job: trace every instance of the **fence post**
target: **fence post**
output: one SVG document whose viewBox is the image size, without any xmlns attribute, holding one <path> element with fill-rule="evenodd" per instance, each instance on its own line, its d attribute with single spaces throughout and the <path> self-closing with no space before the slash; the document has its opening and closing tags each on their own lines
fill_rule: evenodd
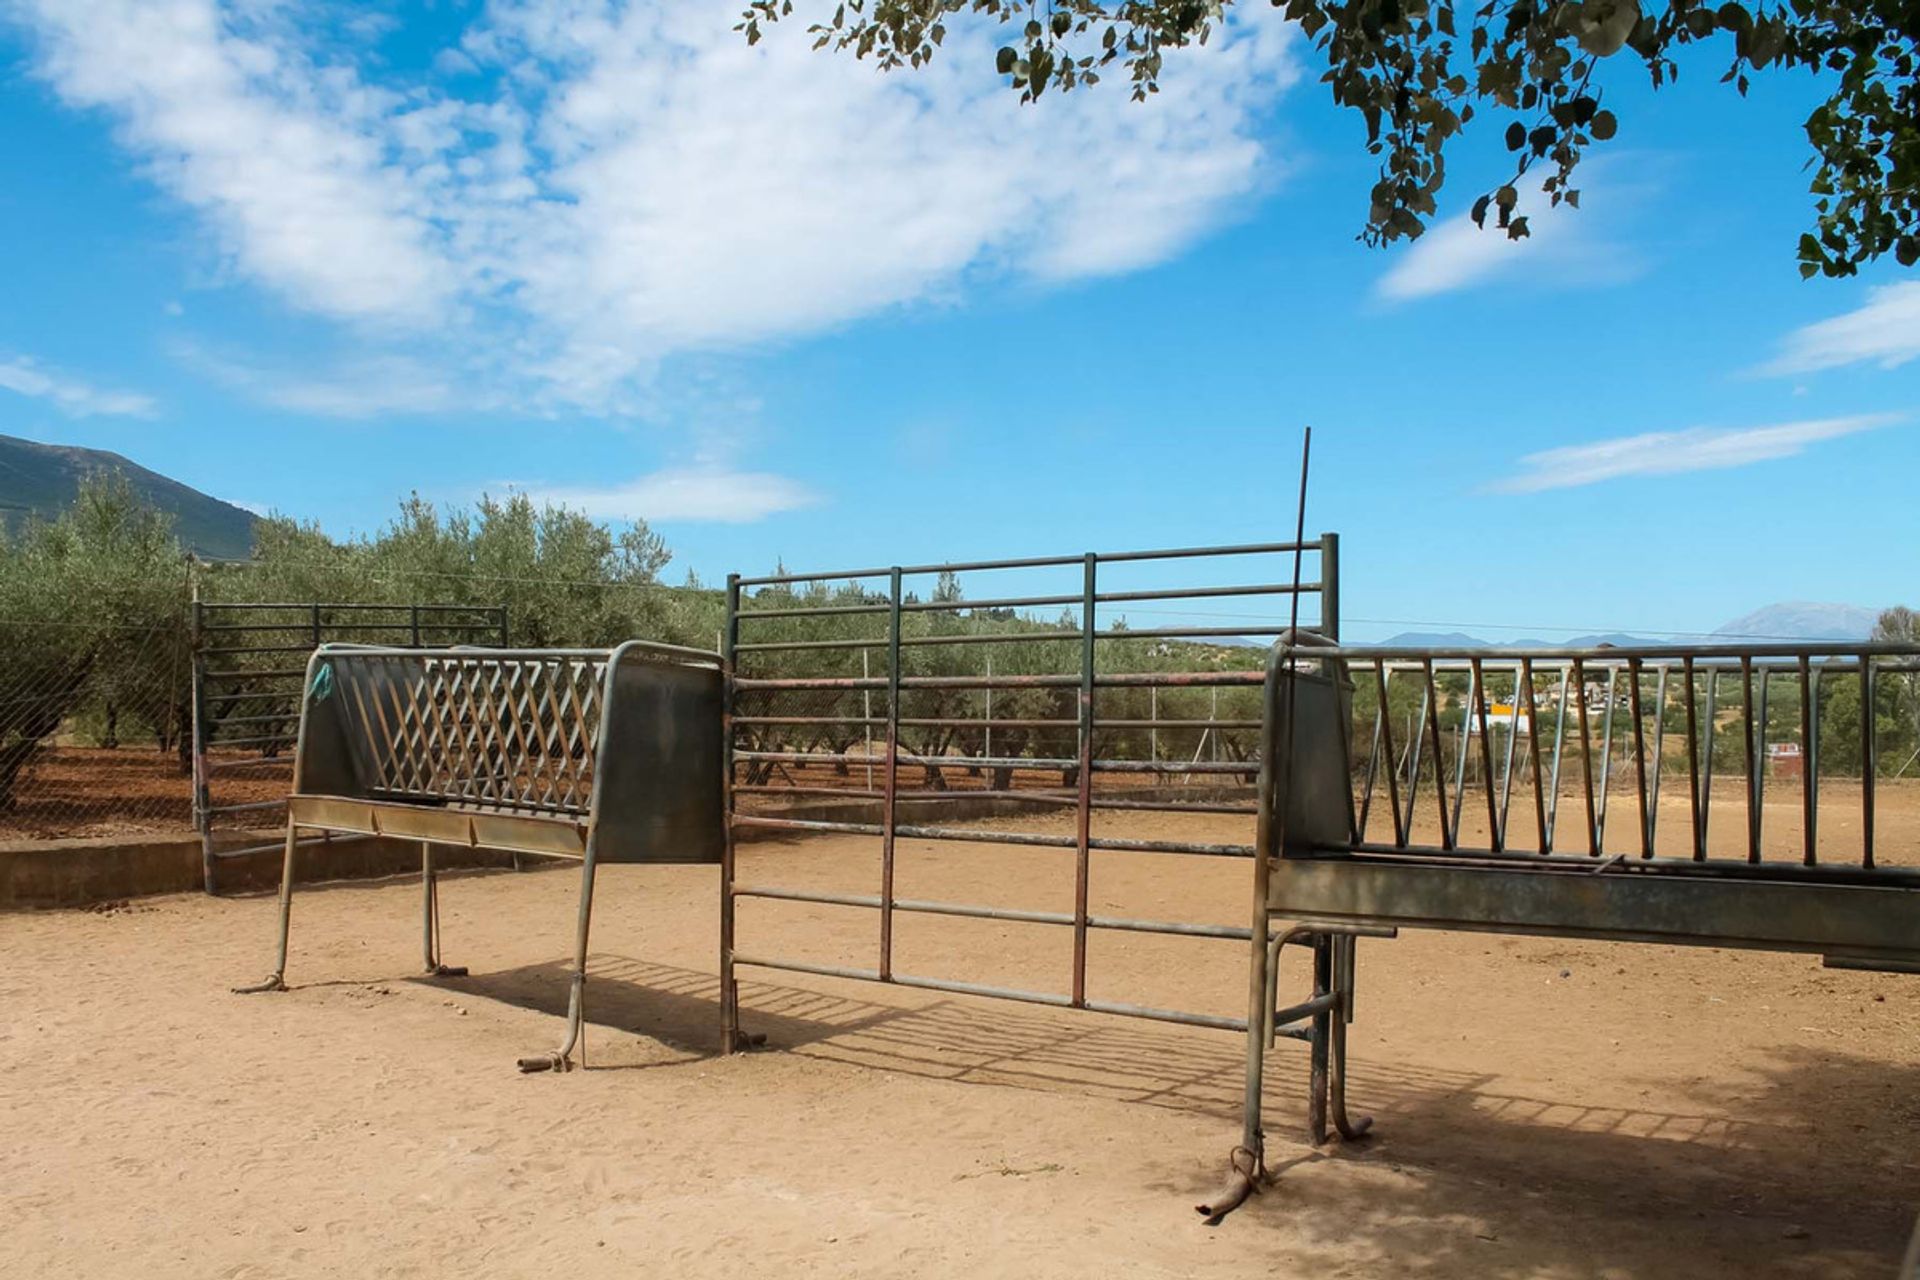
<svg viewBox="0 0 1920 1280">
<path fill-rule="evenodd" d="M 1093 552 L 1084 556 L 1084 582 L 1081 620 L 1082 646 L 1078 712 L 1079 728 L 1077 817 L 1072 1006 L 1085 1008 L 1090 861 L 1093 741 L 1094 733 L 1094 682 L 1096 655 L 1096 574 L 1098 559 Z"/>
<path fill-rule="evenodd" d="M 192 791 L 193 824 L 201 839 L 203 892 L 212 895 L 217 893 L 207 765 L 207 718 L 205 705 L 204 604 L 199 600 L 197 583 L 190 609 L 190 680 Z"/>
</svg>

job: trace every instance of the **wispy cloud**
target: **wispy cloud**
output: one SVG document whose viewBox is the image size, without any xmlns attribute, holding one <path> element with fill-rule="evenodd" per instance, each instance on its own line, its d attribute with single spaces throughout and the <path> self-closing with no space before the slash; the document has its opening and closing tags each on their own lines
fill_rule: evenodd
<svg viewBox="0 0 1920 1280">
<path fill-rule="evenodd" d="M 480 394 L 474 387 L 461 387 L 447 372 L 430 362 L 404 355 L 352 355 L 337 359 L 320 357 L 297 369 L 258 363 L 190 341 L 180 341 L 171 347 L 175 359 L 221 384 L 268 405 L 317 416 L 358 419 L 397 414 L 429 414 L 484 407 Z"/>
<path fill-rule="evenodd" d="M 822 496 L 798 480 L 772 473 L 734 470 L 723 466 L 699 465 L 691 467 L 662 469 L 610 488 L 546 488 L 522 485 L 533 499 L 569 506 L 601 519 L 622 520 L 641 518 L 651 522 L 690 521 L 748 524 L 776 514 L 820 504 Z"/>
<path fill-rule="evenodd" d="M 984 282 L 1071 280 L 1140 268 L 1179 252 L 1275 171 L 1256 134 L 1277 95 L 1298 76 L 1293 39 L 1280 23 L 1232 21 L 1210 47 L 1183 57 L 1151 101 L 1135 105 L 1123 91 L 1069 95 L 1025 109 L 992 73 L 993 24 L 958 24 L 932 67 L 910 76 L 815 52 L 802 23 L 782 24 L 751 50 L 713 5 L 505 0 L 484 7 L 425 70 L 401 75 L 381 63 L 349 27 L 302 21 L 285 6 L 234 0 L 13 0 L 37 39 L 36 69 L 71 106 L 105 112 L 146 175 L 199 215 L 233 275 L 361 333 L 368 349 L 436 359 L 464 386 L 479 380 L 525 404 L 615 411 L 666 357 L 806 334 Z"/>
<path fill-rule="evenodd" d="M 156 411 L 155 401 L 147 395 L 99 388 L 71 375 L 51 370 L 29 356 L 0 357 L 0 387 L 24 396 L 46 400 L 62 413 L 72 418 L 98 415 L 147 417 Z"/>
<path fill-rule="evenodd" d="M 1814 444 L 1899 422 L 1900 415 L 1878 414 L 1811 420 L 1760 427 L 1735 429 L 1697 428 L 1673 432 L 1654 432 L 1543 451 L 1522 457 L 1517 474 L 1491 486 L 1497 492 L 1523 493 L 1582 486 L 1622 477 L 1666 475 L 1729 468 L 1798 455 Z"/>
<path fill-rule="evenodd" d="M 1620 283 L 1641 274 L 1647 267 L 1642 257 L 1609 235 L 1613 221 L 1610 206 L 1632 203 L 1642 183 L 1620 183 L 1609 179 L 1618 167 L 1590 161 L 1583 173 L 1582 209 L 1554 205 L 1537 189 L 1523 191 L 1518 212 L 1528 218 L 1529 236 L 1513 241 L 1489 219 L 1486 227 L 1476 226 L 1466 212 L 1442 221 L 1406 247 L 1374 287 L 1377 297 L 1389 302 L 1404 302 L 1498 282 L 1515 282 L 1538 286 L 1594 285 Z"/>
<path fill-rule="evenodd" d="M 1873 362 L 1884 368 L 1893 368 L 1920 356 L 1920 283 L 1906 282 L 1871 288 L 1864 305 L 1853 311 L 1800 328 L 1784 339 L 1780 353 L 1763 368 L 1763 372 L 1782 374 L 1809 372 L 1863 362 Z"/>
</svg>

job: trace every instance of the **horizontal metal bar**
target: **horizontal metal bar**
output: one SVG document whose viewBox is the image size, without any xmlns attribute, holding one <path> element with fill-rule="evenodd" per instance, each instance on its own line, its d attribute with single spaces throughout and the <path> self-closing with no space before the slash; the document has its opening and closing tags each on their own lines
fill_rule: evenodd
<svg viewBox="0 0 1920 1280">
<path fill-rule="evenodd" d="M 902 912 L 1063 926 L 1075 924 L 1072 913 L 994 907 L 934 900 L 894 899 L 893 909 Z M 1089 916 L 1088 925 L 1093 929 L 1245 941 L 1251 937 L 1250 929 L 1226 926 L 1113 917 Z M 734 896 L 873 909 L 883 905 L 879 895 L 829 893 L 770 886 L 736 886 L 732 891 Z"/>
<path fill-rule="evenodd" d="M 894 834 L 903 838 L 1050 848 L 1078 848 L 1078 841 L 1072 836 L 907 824 L 896 824 Z M 1097 838 L 1089 839 L 1087 847 L 1093 851 L 1172 854 L 1197 856 L 1252 857 L 1255 849 L 1251 845 Z M 885 834 L 884 824 L 737 814 L 730 819 L 733 825 L 766 829 L 877 836 Z"/>
<path fill-rule="evenodd" d="M 1240 1018 L 1185 1012 L 1107 1001 L 1087 999 L 1082 1007 L 1089 1011 L 1136 1018 L 1239 1032 L 1246 1031 L 1246 1021 Z"/>
<path fill-rule="evenodd" d="M 202 811 L 210 814 L 273 809 L 285 807 L 286 802 L 284 798 L 272 800 L 230 804 L 203 806 Z"/>
<path fill-rule="evenodd" d="M 1736 663 L 1741 657 L 1791 659 L 1827 655 L 1856 660 L 1862 656 L 1913 656 L 1920 653 L 1920 646 L 1910 642 L 1789 642 L 1754 644 L 1719 643 L 1617 646 L 1535 646 L 1507 648 L 1464 646 L 1333 646 L 1295 649 L 1301 660 L 1326 658 L 1370 662 L 1384 660 L 1420 663 L 1449 658 L 1495 662 L 1581 658 L 1588 665 L 1599 663 L 1625 665 L 1630 659 L 1647 663 L 1664 659 L 1725 660 Z"/>
<path fill-rule="evenodd" d="M 230 703 L 278 699 L 296 701 L 302 696 L 299 689 L 269 689 L 256 691 L 217 695 L 211 694 L 203 696 L 203 702 L 210 705 L 224 705 Z"/>
<path fill-rule="evenodd" d="M 268 766 L 291 768 L 293 761 L 293 755 L 289 754 L 281 757 L 263 757 L 244 760 L 208 760 L 203 767 L 206 772 L 224 772 L 235 769 L 244 769 Z"/>
<path fill-rule="evenodd" d="M 1188 639 L 1250 637 L 1259 636 L 1270 637 L 1284 635 L 1291 629 L 1282 623 L 1270 626 L 1208 627 L 1127 628 L 1096 631 L 1096 640 L 1155 639 Z"/>
<path fill-rule="evenodd" d="M 306 668 L 221 671 L 206 671 L 202 673 L 204 680 L 253 679 L 283 679 L 305 677 Z"/>
<path fill-rule="evenodd" d="M 1277 1009 L 1272 1020 L 1276 1028 L 1299 1022 L 1320 1013 L 1327 1012 L 1337 1007 L 1340 997 L 1337 993 L 1327 993 L 1296 1004 Z"/>
<path fill-rule="evenodd" d="M 1427 845 L 1398 845 L 1368 842 L 1355 846 L 1354 853 L 1441 859 L 1451 864 L 1481 862 L 1503 869 L 1518 865 L 1573 873 L 1640 874 L 1671 874 L 1685 877 L 1696 873 L 1731 879 L 1756 879 L 1802 883 L 1849 883 L 1896 887 L 1920 887 L 1920 869 L 1824 862 L 1810 866 L 1799 860 L 1765 860 L 1755 863 L 1744 860 L 1661 856 L 1636 857 L 1627 862 L 1608 865 L 1587 854 L 1458 848 L 1448 849 Z"/>
<path fill-rule="evenodd" d="M 275 735 L 258 736 L 250 738 L 226 739 L 211 737 L 207 743 L 208 749 L 237 749 L 270 746 L 291 746 L 295 744 L 296 735 L 291 732 Z"/>
<path fill-rule="evenodd" d="M 732 957 L 735 966 L 748 966 L 863 981 L 882 981 L 881 976 L 877 970 L 846 967 L 754 956 L 736 951 Z"/>
<path fill-rule="evenodd" d="M 1096 563 L 1107 563 L 1263 554 L 1274 554 L 1321 550 L 1322 542 L 1315 540 L 1311 542 L 1231 545 L 1095 554 Z M 1086 555 L 1078 555 L 967 562 L 899 567 L 901 575 L 920 575 L 1083 565 Z M 771 575 L 737 578 L 736 584 L 739 588 L 818 581 L 843 581 L 891 575 L 896 569 L 886 567 L 837 572 Z"/>
<path fill-rule="evenodd" d="M 299 720 L 300 713 L 298 708 L 284 712 L 242 716 L 232 716 L 220 717 L 212 723 L 215 729 L 231 725 L 257 723 L 282 723 Z"/>
<path fill-rule="evenodd" d="M 282 851 L 286 845 L 283 837 L 272 842 L 249 845 L 237 848 L 214 848 L 212 855 L 216 858 L 234 858 L 269 851 Z M 346 839 L 361 839 L 374 838 L 366 835 L 344 835 L 340 840 L 332 839 L 329 834 L 297 837 L 295 847 L 303 847 L 323 843 L 344 843 Z"/>
<path fill-rule="evenodd" d="M 1297 591 L 1303 593 L 1319 592 L 1323 587 L 1318 581 L 1303 581 L 1296 587 L 1291 583 L 1235 585 L 1209 587 L 1098 593 L 1095 598 L 1097 603 L 1119 603 L 1269 595 L 1291 595 Z"/>
<path fill-rule="evenodd" d="M 1116 773 L 1206 774 L 1248 775 L 1258 772 L 1259 762 L 1094 759 L 1090 765 L 1095 772 Z M 1078 769 L 1079 759 L 1058 757 L 919 756 L 903 751 L 899 753 L 900 761 L 911 766 L 1002 768 L 1052 771 Z M 740 749 L 733 752 L 734 760 L 785 763 L 846 763 L 850 765 L 880 764 L 883 757 L 847 753 Z"/>
<path fill-rule="evenodd" d="M 1264 671 L 1201 671 L 1183 672 L 1095 674 L 1092 682 L 1096 688 L 1166 688 L 1258 687 L 1264 683 Z M 1077 674 L 1036 675 L 901 677 L 901 689 L 969 689 L 1080 688 L 1081 679 Z M 884 690 L 890 686 L 885 677 L 738 677 L 733 681 L 737 691 L 786 692 L 836 690 Z"/>
<path fill-rule="evenodd" d="M 315 646 L 309 642 L 304 644 L 222 647 L 204 647 L 202 652 L 205 657 L 224 657 L 233 655 L 303 653 L 309 653 Z"/>
<path fill-rule="evenodd" d="M 1079 802 L 1075 793 L 1043 790 L 954 788 L 949 790 L 905 789 L 896 791 L 897 799 L 928 801 L 1004 800 L 1073 805 Z M 1096 795 L 1090 802 L 1093 809 L 1109 811 L 1174 812 L 1237 816 L 1256 816 L 1258 811 L 1255 805 L 1208 801 L 1158 801 L 1133 799 L 1122 796 L 1104 798 Z M 735 784 L 734 794 L 752 794 L 826 797 L 858 803 L 878 803 L 884 800 L 884 792 L 857 787 L 757 784 Z"/>
<path fill-rule="evenodd" d="M 895 973 L 890 980 L 897 985 L 958 994 L 973 995 L 1061 1007 L 1072 1007 L 1071 997 L 1064 994 L 1040 992 L 984 984 Z"/>
</svg>

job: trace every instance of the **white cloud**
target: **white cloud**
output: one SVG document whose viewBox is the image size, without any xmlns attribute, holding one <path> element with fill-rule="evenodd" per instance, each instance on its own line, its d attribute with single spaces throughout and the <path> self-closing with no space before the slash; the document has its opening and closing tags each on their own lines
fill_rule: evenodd
<svg viewBox="0 0 1920 1280">
<path fill-rule="evenodd" d="M 609 489 L 526 487 L 530 497 L 580 510 L 596 518 L 616 520 L 644 519 L 650 522 L 691 521 L 750 523 L 771 515 L 815 505 L 823 499 L 816 492 L 796 480 L 776 474 L 733 470 L 722 465 L 662 469 Z"/>
<path fill-rule="evenodd" d="M 1376 284 L 1375 295 L 1388 302 L 1403 302 L 1501 281 L 1540 285 L 1585 285 L 1618 283 L 1642 273 L 1646 264 L 1635 253 L 1607 236 L 1610 203 L 1629 203 L 1637 184 L 1609 181 L 1609 169 L 1618 174 L 1619 168 L 1594 160 L 1582 169 L 1582 209 L 1553 205 L 1538 189 L 1524 191 L 1516 212 L 1527 217 L 1529 236 L 1514 241 L 1488 217 L 1486 227 L 1475 226 L 1467 212 L 1439 222 L 1405 248 Z M 1593 196 L 1595 179 L 1602 193 L 1601 207 L 1596 211 Z"/>
<path fill-rule="evenodd" d="M 1871 360 L 1884 368 L 1893 368 L 1920 356 L 1920 283 L 1903 282 L 1870 289 L 1866 304 L 1853 311 L 1798 329 L 1785 339 L 1780 353 L 1763 371 L 1783 374 L 1809 372 Z"/>
<path fill-rule="evenodd" d="M 62 413 L 73 418 L 99 415 L 144 417 L 153 415 L 157 406 L 148 395 L 97 388 L 75 377 L 48 369 L 30 357 L 0 358 L 0 387 L 24 396 L 47 400 Z"/>
<path fill-rule="evenodd" d="M 436 364 L 405 355 L 355 355 L 317 362 L 323 366 L 319 371 L 272 366 L 209 350 L 200 344 L 182 341 L 172 345 L 175 358 L 218 382 L 262 402 L 299 413 L 354 419 L 394 414 L 432 414 L 479 406 L 483 400 L 473 388 L 464 388 Z"/>
<path fill-rule="evenodd" d="M 1812 420 L 1752 428 L 1732 429 L 1696 428 L 1672 432 L 1654 432 L 1538 452 L 1521 458 L 1519 473 L 1492 486 L 1495 491 L 1519 493 L 1581 486 L 1621 477 L 1663 475 L 1727 468 L 1798 455 L 1812 444 L 1899 422 L 1899 415 L 1879 414 Z"/>
<path fill-rule="evenodd" d="M 481 380 L 523 404 L 617 411 L 666 357 L 816 332 L 895 306 L 943 298 L 980 281 L 1063 281 L 1134 269 L 1176 254 L 1273 173 L 1255 131 L 1296 69 L 1285 24 L 1251 19 L 1170 63 L 1160 95 L 1135 105 L 1120 82 L 1022 107 L 992 70 L 993 23 L 959 22 L 930 69 L 890 75 L 848 57 L 815 52 L 798 14 L 751 50 L 733 29 L 734 11 L 703 2 L 613 4 L 600 0 L 498 0 L 431 62 L 439 68 L 402 77 L 277 5 L 209 0 L 15 0 L 39 37 L 38 69 L 73 106 L 105 110 L 153 180 L 200 214 L 234 273 L 313 313 L 378 326 L 382 351 L 399 341 L 446 366 L 463 389 Z"/>
</svg>

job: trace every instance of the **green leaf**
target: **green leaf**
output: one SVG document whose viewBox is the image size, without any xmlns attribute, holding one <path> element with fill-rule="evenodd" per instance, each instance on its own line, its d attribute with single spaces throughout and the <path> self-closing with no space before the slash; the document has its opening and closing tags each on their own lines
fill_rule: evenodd
<svg viewBox="0 0 1920 1280">
<path fill-rule="evenodd" d="M 1522 123 L 1515 121 L 1509 125 L 1505 137 L 1507 149 L 1511 151 L 1517 151 L 1526 145 L 1527 137 L 1527 130 Z"/>
<path fill-rule="evenodd" d="M 1601 110 L 1594 115 L 1590 126 L 1592 135 L 1596 141 L 1606 141 L 1615 136 L 1617 129 L 1617 119 L 1611 111 Z"/>
<path fill-rule="evenodd" d="M 1011 73 L 1018 59 L 1018 52 L 1013 47 L 1003 47 L 998 50 L 996 57 L 996 68 L 999 74 L 1006 75 Z"/>
</svg>

